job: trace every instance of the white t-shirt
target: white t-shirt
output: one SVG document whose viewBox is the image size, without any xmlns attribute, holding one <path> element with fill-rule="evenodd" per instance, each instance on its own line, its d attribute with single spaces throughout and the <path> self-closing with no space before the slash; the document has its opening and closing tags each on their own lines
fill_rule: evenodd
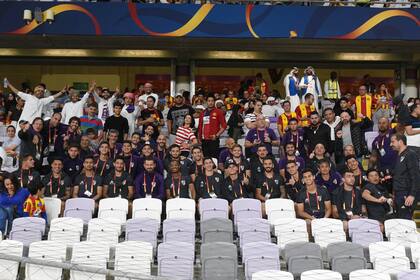
<svg viewBox="0 0 420 280">
<path fill-rule="evenodd" d="M 67 125 L 69 124 L 69 121 L 73 116 L 80 117 L 84 115 L 83 108 L 89 97 L 89 93 L 85 93 L 85 94 L 80 101 L 74 102 L 69 102 L 65 104 L 62 110 L 62 122 Z"/>
<path fill-rule="evenodd" d="M 277 117 L 281 115 L 284 111 L 283 109 L 278 107 L 279 106 L 273 105 L 268 105 L 266 104 L 262 106 L 262 114 L 266 117 L 270 118 L 271 117 Z"/>
<path fill-rule="evenodd" d="M 155 103 L 154 107 L 157 108 L 159 96 L 158 95 L 154 93 L 149 93 L 151 94 L 143 94 L 143 95 L 139 97 L 139 101 L 143 101 L 144 105 L 145 106 L 146 106 L 146 102 L 148 97 L 151 96 L 155 98 Z"/>
<path fill-rule="evenodd" d="M 42 113 L 43 105 L 44 107 L 47 103 L 48 104 L 54 100 L 53 96 L 46 97 L 40 99 L 32 95 L 21 92 L 18 92 L 18 96 L 24 100 L 25 100 L 25 104 L 21 115 L 19 119 L 18 123 L 22 120 L 28 121 L 30 124 L 36 117 L 41 117 Z"/>
</svg>

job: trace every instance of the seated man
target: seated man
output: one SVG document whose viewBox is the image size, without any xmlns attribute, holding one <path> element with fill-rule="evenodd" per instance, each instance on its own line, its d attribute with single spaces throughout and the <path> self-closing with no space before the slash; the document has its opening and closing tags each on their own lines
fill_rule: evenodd
<svg viewBox="0 0 420 280">
<path fill-rule="evenodd" d="M 306 187 L 302 190 L 301 190 L 297 197 L 297 216 L 301 218 L 306 220 L 308 228 L 308 233 L 311 233 L 311 221 L 315 219 L 322 218 L 327 218 L 331 217 L 332 212 L 331 205 L 330 196 L 326 187 L 324 186 L 316 186 L 314 172 L 308 168 L 303 171 L 303 180 Z"/>
<path fill-rule="evenodd" d="M 386 219 L 386 215 L 393 212 L 392 205 L 393 202 L 391 196 L 387 191 L 385 187 L 380 183 L 380 176 L 378 171 L 374 169 L 367 170 L 368 183 L 364 187 L 362 192 L 362 196 L 366 203 L 368 218 L 376 220 L 380 222 L 382 233 L 384 230 L 384 226 L 383 224 Z"/>
<path fill-rule="evenodd" d="M 326 187 L 330 194 L 341 185 L 342 181 L 342 177 L 341 176 L 338 172 L 331 170 L 330 163 L 330 161 L 326 159 L 321 159 L 319 162 L 318 169 L 319 171 L 315 179 L 317 185 L 322 185 Z"/>
<path fill-rule="evenodd" d="M 67 153 L 69 154 L 64 158 L 63 165 L 63 170 L 70 178 L 73 183 L 75 179 L 78 176 L 82 169 L 83 165 L 83 161 L 80 157 L 80 146 L 77 144 L 71 144 L 68 148 Z"/>
<path fill-rule="evenodd" d="M 264 216 L 265 214 L 265 202 L 270 199 L 275 198 L 285 198 L 286 196 L 284 181 L 280 174 L 274 172 L 274 161 L 270 158 L 265 158 L 263 161 L 264 172 L 257 176 L 255 183 L 256 190 L 255 197 L 262 202 L 262 210 Z"/>
<path fill-rule="evenodd" d="M 305 161 L 302 157 L 298 156 L 297 157 L 297 152 L 296 148 L 295 143 L 291 142 L 285 144 L 285 157 L 279 160 L 279 165 L 280 173 L 285 179 L 286 166 L 287 162 L 291 161 L 295 161 L 298 166 L 299 171 L 302 171 L 305 167 Z"/>
<path fill-rule="evenodd" d="M 302 182 L 302 177 L 299 171 L 299 169 L 296 161 L 288 161 L 286 165 L 285 182 L 286 182 L 285 187 L 288 198 L 296 202 L 298 193 L 303 189 L 304 189 L 304 186 Z"/>
<path fill-rule="evenodd" d="M 63 171 L 63 162 L 61 158 L 53 158 L 51 164 L 51 172 L 42 178 L 42 183 L 45 188 L 44 197 L 53 197 L 61 199 L 61 214 L 63 214 L 65 203 L 65 201 L 71 197 L 70 190 L 71 192 L 72 183 L 70 177 L 66 175 Z"/>
<path fill-rule="evenodd" d="M 149 156 L 144 159 L 143 167 L 144 171 L 138 175 L 135 181 L 135 198 L 155 198 L 159 199 L 163 201 L 165 197 L 163 176 L 156 170 L 156 163 L 153 157 Z"/>
<path fill-rule="evenodd" d="M 343 184 L 339 187 L 335 189 L 332 195 L 332 205 L 333 217 L 339 219 L 343 221 L 344 228 L 347 232 L 348 228 L 348 222 L 349 220 L 361 218 L 362 214 L 366 212 L 365 204 L 364 206 L 360 188 L 355 187 L 355 178 L 353 173 L 349 170 L 345 170 L 343 173 Z"/>
<path fill-rule="evenodd" d="M 169 163 L 170 174 L 169 172 L 164 182 L 166 193 L 166 199 L 177 198 L 188 198 L 195 199 L 195 190 L 194 185 L 191 180 L 191 177 L 187 175 L 182 175 L 180 170 L 181 166 L 179 161 L 174 160 Z"/>
<path fill-rule="evenodd" d="M 235 145 L 235 140 L 232 138 L 227 138 L 225 144 L 225 148 L 221 150 L 218 161 L 218 167 L 221 171 L 225 171 L 224 170 L 225 163 L 228 158 L 232 158 L 233 154 L 233 149 Z"/>
<path fill-rule="evenodd" d="M 99 175 L 95 175 L 94 160 L 92 156 L 88 156 L 84 159 L 83 166 L 83 171 L 75 179 L 73 183 L 74 187 L 73 188 L 73 198 L 81 197 L 94 199 L 97 208 L 99 204 L 99 201 L 102 197 L 103 188 L 102 187 L 102 179 Z"/>
<path fill-rule="evenodd" d="M 226 162 L 228 161 L 232 161 L 236 164 L 238 168 L 238 172 L 244 175 L 245 177 L 250 178 L 251 176 L 250 164 L 248 160 L 245 157 L 242 152 L 242 147 L 235 143 L 232 149 L 232 154 L 227 157 Z M 227 166 L 225 162 L 225 167 Z"/>
<path fill-rule="evenodd" d="M 257 124 L 256 128 L 250 129 L 246 136 L 245 141 L 245 147 L 248 148 L 253 155 L 252 157 L 255 158 L 255 154 L 258 148 L 261 144 L 265 146 L 267 150 L 268 154 L 272 154 L 272 146 L 278 146 L 280 142 L 275 134 L 274 130 L 266 127 L 266 122 L 264 116 L 261 115 L 257 117 Z"/>
<path fill-rule="evenodd" d="M 204 160 L 204 170 L 203 174 L 197 177 L 195 183 L 195 187 L 197 191 L 197 199 L 214 198 L 224 198 L 224 192 L 223 188 L 224 182 L 224 177 L 219 172 L 215 171 L 215 167 L 212 158 L 206 157 Z"/>
<path fill-rule="evenodd" d="M 238 173 L 239 169 L 237 163 L 232 159 L 228 159 L 225 164 L 225 171 L 227 176 L 224 181 L 224 189 L 226 193 L 224 198 L 231 204 L 235 199 L 242 198 L 254 198 L 251 190 L 249 187 L 249 180 L 245 174 L 246 173 Z"/>
<path fill-rule="evenodd" d="M 120 197 L 126 199 L 130 201 L 134 198 L 134 184 L 132 178 L 128 172 L 124 170 L 125 164 L 123 156 L 117 156 L 113 164 L 114 170 L 109 173 L 106 177 L 103 182 L 103 197 L 105 198 Z"/>
</svg>

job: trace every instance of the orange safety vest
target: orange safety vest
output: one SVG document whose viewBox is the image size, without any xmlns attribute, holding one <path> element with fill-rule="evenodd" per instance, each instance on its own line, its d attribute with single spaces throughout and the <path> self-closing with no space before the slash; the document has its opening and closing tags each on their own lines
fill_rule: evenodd
<svg viewBox="0 0 420 280">
<path fill-rule="evenodd" d="M 363 120 L 357 116 L 359 113 L 362 114 L 370 119 L 372 118 L 372 97 L 369 95 L 364 95 L 365 99 L 364 106 L 362 106 L 362 96 L 358 96 L 355 98 L 356 112 L 357 122 Z"/>
<path fill-rule="evenodd" d="M 281 132 L 284 133 L 285 133 L 285 129 L 286 129 L 288 125 L 289 119 L 293 118 L 297 118 L 297 116 L 295 112 L 291 112 L 289 116 L 286 115 L 286 113 L 281 114 L 279 118 L 278 124 L 282 125 L 281 126 Z"/>
<path fill-rule="evenodd" d="M 299 118 L 308 117 L 310 113 L 315 111 L 315 107 L 314 105 L 310 105 L 310 111 L 308 112 L 306 105 L 307 104 L 300 104 L 298 107 L 300 111 L 300 115 Z M 300 122 L 302 127 L 310 125 L 308 120 L 304 120 Z"/>
</svg>

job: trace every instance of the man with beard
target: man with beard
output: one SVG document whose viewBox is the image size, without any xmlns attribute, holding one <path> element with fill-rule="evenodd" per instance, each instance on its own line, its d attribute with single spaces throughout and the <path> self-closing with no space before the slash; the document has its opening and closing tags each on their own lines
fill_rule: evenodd
<svg viewBox="0 0 420 280">
<path fill-rule="evenodd" d="M 394 170 L 393 177 L 393 185 L 394 197 L 398 218 L 407 219 L 411 220 L 420 194 L 420 190 L 419 161 L 416 152 L 407 147 L 407 138 L 405 135 L 395 134 L 391 138 L 391 145 L 394 150 L 398 152 L 398 156 Z"/>
<path fill-rule="evenodd" d="M 104 198 L 113 197 L 120 197 L 126 199 L 130 201 L 133 199 L 134 193 L 134 183 L 131 177 L 128 172 L 124 170 L 125 168 L 124 158 L 118 156 L 114 161 L 113 166 L 114 164 L 114 169 L 111 173 L 107 175 L 103 182 L 104 189 L 103 194 Z"/>
<path fill-rule="evenodd" d="M 41 118 L 37 117 L 33 121 L 31 126 L 27 121 L 21 121 L 19 124 L 20 130 L 18 136 L 21 141 L 20 154 L 24 155 L 28 154 L 32 156 L 35 161 L 35 166 L 37 170 L 41 170 L 43 163 L 44 155 L 44 151 L 43 146 L 44 148 L 43 139 L 41 133 L 43 126 L 43 122 Z"/>
<path fill-rule="evenodd" d="M 256 199 L 260 200 L 262 204 L 263 215 L 265 215 L 265 202 L 270 199 L 277 198 L 285 198 L 286 196 L 284 181 L 280 174 L 274 172 L 274 161 L 270 158 L 263 158 L 263 164 L 264 172 L 257 176 L 255 183 L 256 190 L 255 195 Z"/>
<path fill-rule="evenodd" d="M 263 163 L 264 159 L 268 157 L 272 159 L 274 164 L 274 171 L 276 174 L 280 172 L 279 171 L 278 166 L 275 160 L 274 156 L 268 154 L 268 152 L 266 146 L 262 144 L 261 144 L 257 147 L 257 151 L 256 153 L 258 157 L 254 160 L 250 161 L 251 176 L 252 180 L 252 185 L 255 185 L 255 181 L 259 174 L 262 174 L 264 171 L 264 167 Z"/>
<path fill-rule="evenodd" d="M 197 146 L 193 147 L 191 152 L 193 161 L 189 168 L 189 174 L 193 183 L 194 183 L 197 177 L 198 176 L 203 175 L 204 169 L 204 158 L 201 147 Z"/>
<path fill-rule="evenodd" d="M 291 110 L 295 111 L 296 107 L 298 107 L 300 103 L 299 92 L 299 81 L 298 76 L 299 70 L 297 67 L 293 67 L 293 68 L 288 75 L 286 75 L 283 82 L 285 89 L 286 94 L 286 98 L 288 97 L 290 102 Z"/>
<path fill-rule="evenodd" d="M 155 161 L 152 157 L 147 157 L 144 161 L 143 167 L 144 171 L 138 175 L 135 181 L 135 198 L 155 198 L 159 199 L 163 201 L 165 199 L 164 184 L 163 176 L 155 170 L 156 166 Z"/>
<path fill-rule="evenodd" d="M 292 161 L 296 162 L 297 166 L 300 171 L 304 169 L 305 167 L 305 160 L 301 157 L 296 155 L 296 148 L 294 142 L 290 142 L 285 145 L 285 150 L 286 156 L 282 159 L 279 160 L 279 167 L 280 173 L 284 179 L 285 177 L 285 171 L 287 162 Z"/>
<path fill-rule="evenodd" d="M 234 144 L 232 151 L 232 155 L 228 156 L 226 161 L 231 160 L 236 164 L 238 168 L 238 172 L 243 175 L 249 179 L 251 176 L 250 164 L 248 160 L 245 157 L 242 152 L 242 146 L 238 145 L 239 144 Z"/>
<path fill-rule="evenodd" d="M 285 183 L 285 187 L 288 197 L 296 203 L 297 199 L 297 196 L 302 189 L 304 189 L 304 186 L 302 182 L 302 178 L 296 161 L 288 161 L 286 164 Z"/>
<path fill-rule="evenodd" d="M 164 165 L 165 169 L 168 173 L 170 172 L 170 168 L 169 166 L 171 161 L 175 160 L 180 162 L 181 166 L 181 172 L 184 176 L 189 174 L 190 166 L 192 165 L 192 161 L 188 158 L 182 159 L 181 156 L 181 150 L 179 145 L 174 144 L 169 147 L 169 153 L 165 159 L 164 161 Z"/>
<path fill-rule="evenodd" d="M 27 154 L 22 156 L 21 164 L 21 168 L 13 173 L 17 178 L 19 182 L 19 186 L 22 188 L 27 188 L 30 186 L 39 186 L 41 183 L 41 178 L 39 172 L 34 169 L 35 165 L 35 162 L 33 156 L 29 154 Z"/>
<path fill-rule="evenodd" d="M 396 162 L 397 156 L 397 152 L 392 149 L 391 144 L 391 137 L 394 132 L 394 130 L 390 128 L 390 124 L 388 119 L 383 117 L 379 119 L 378 126 L 378 130 L 379 134 L 374 140 L 372 144 L 372 153 L 378 156 L 380 165 L 380 171 L 384 172 L 393 170 Z"/>
<path fill-rule="evenodd" d="M 154 130 L 152 137 L 155 140 L 158 136 L 160 127 L 164 125 L 164 119 L 162 113 L 154 107 L 155 102 L 154 97 L 151 96 L 147 98 L 146 105 L 147 107 L 141 111 L 141 115 L 138 119 L 137 124 L 142 127 L 142 131 L 144 135 L 145 134 L 146 126 L 148 125 L 152 125 Z"/>
<path fill-rule="evenodd" d="M 292 143 L 295 145 L 296 151 L 296 155 L 301 157 L 304 158 L 306 157 L 306 152 L 304 142 L 304 130 L 298 127 L 298 120 L 295 118 L 291 118 L 289 121 L 289 129 L 286 131 L 281 140 L 281 146 L 285 147 L 288 143 Z"/>
<path fill-rule="evenodd" d="M 61 113 L 62 115 L 62 119 L 64 124 L 68 125 L 70 123 L 70 119 L 73 117 L 80 117 L 84 115 L 83 112 L 84 107 L 89 98 L 91 92 L 93 92 L 97 84 L 93 83 L 92 83 L 89 89 L 83 96 L 79 101 L 79 93 L 73 90 L 69 92 L 69 96 L 70 102 L 65 103 Z"/>
<path fill-rule="evenodd" d="M 335 150 L 336 155 L 341 156 L 342 151 L 344 146 L 351 144 L 353 145 L 356 153 L 356 156 L 360 157 L 368 153 L 367 146 L 366 142 L 364 138 L 364 131 L 370 127 L 372 123 L 369 118 L 360 116 L 360 122 L 352 122 L 350 115 L 346 112 L 342 112 L 340 116 L 341 118 L 341 123 L 337 126 Z"/>
<path fill-rule="evenodd" d="M 162 175 L 164 174 L 164 162 L 155 156 L 153 154 L 153 147 L 149 144 L 144 144 L 141 150 L 140 161 L 140 166 L 144 166 L 144 160 L 150 157 L 154 160 L 156 165 L 155 168 L 158 173 Z"/>
<path fill-rule="evenodd" d="M 157 139 L 156 142 L 157 142 L 157 146 L 155 150 L 155 154 L 158 159 L 162 161 L 165 159 L 167 152 L 167 145 L 166 136 L 162 134 L 160 134 Z"/>
<path fill-rule="evenodd" d="M 175 97 L 173 106 L 169 109 L 167 116 L 167 122 L 168 134 L 170 137 L 173 143 L 175 142 L 175 135 L 178 129 L 178 127 L 182 127 L 186 115 L 188 115 L 193 116 L 194 112 L 194 109 L 189 105 L 185 104 L 185 101 L 183 96 L 182 93 L 178 92 Z M 194 117 L 193 119 L 193 127 L 194 125 Z"/>
<path fill-rule="evenodd" d="M 177 198 L 190 198 L 195 200 L 195 195 L 196 197 L 194 185 L 190 177 L 182 174 L 180 168 L 181 166 L 179 162 L 180 161 L 172 160 L 169 165 L 170 172 L 169 172 L 167 177 L 164 182 L 166 193 L 166 199 Z"/>
<path fill-rule="evenodd" d="M 220 153 L 220 155 L 218 161 L 218 167 L 222 172 L 224 169 L 225 163 L 227 159 L 228 158 L 232 156 L 232 152 L 234 145 L 235 147 L 235 142 L 233 138 L 228 138 L 225 143 L 225 147 Z"/>
<path fill-rule="evenodd" d="M 54 113 L 49 120 L 44 122 L 43 128 L 41 132 L 43 138 L 44 150 L 48 156 L 50 160 L 58 156 L 63 157 L 65 151 L 63 145 L 62 139 L 60 139 L 62 134 L 64 134 L 67 128 L 68 127 L 60 122 L 62 118 L 60 113 Z"/>
<path fill-rule="evenodd" d="M 112 96 L 108 88 L 103 88 L 100 97 L 96 92 L 96 90 L 93 91 L 93 95 L 95 98 L 95 100 L 98 105 L 98 118 L 102 120 L 103 124 L 104 123 L 108 117 L 113 115 L 113 104 L 116 100 L 116 99 L 120 92 L 118 87 L 117 87 L 115 92 Z"/>
<path fill-rule="evenodd" d="M 316 112 L 312 112 L 309 117 L 310 119 L 310 125 L 304 128 L 304 141 L 307 146 L 308 154 L 309 154 L 313 151 L 315 146 L 320 143 L 324 145 L 324 146 L 331 155 L 333 148 L 331 142 L 331 132 L 329 126 L 321 122 L 320 115 Z"/>
<path fill-rule="evenodd" d="M 102 197 L 103 190 L 102 186 L 102 178 L 95 174 L 94 165 L 94 161 L 93 157 L 86 157 L 83 163 L 83 169 L 82 173 L 78 175 L 74 181 L 73 198 L 81 197 L 94 199 L 97 208 L 99 204 L 99 201 Z"/>
<path fill-rule="evenodd" d="M 54 158 L 51 162 L 51 172 L 42 178 L 42 183 L 45 189 L 44 192 L 44 197 L 55 197 L 61 199 L 61 213 L 63 213 L 66 200 L 71 197 L 71 192 L 72 182 L 70 178 L 67 174 L 63 172 L 63 162 L 61 158 Z"/>
</svg>

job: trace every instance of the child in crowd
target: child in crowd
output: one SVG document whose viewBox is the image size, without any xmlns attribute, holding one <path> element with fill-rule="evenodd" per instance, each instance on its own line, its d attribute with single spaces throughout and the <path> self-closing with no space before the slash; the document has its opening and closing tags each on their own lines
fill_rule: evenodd
<svg viewBox="0 0 420 280">
<path fill-rule="evenodd" d="M 23 207 L 23 216 L 28 217 L 37 217 L 45 219 L 47 222 L 47 218 L 45 204 L 44 199 L 42 198 L 44 191 L 44 186 L 40 185 L 34 186 L 36 185 L 33 185 L 29 187 L 30 196 L 29 194 L 29 196 L 26 200 Z"/>
</svg>

